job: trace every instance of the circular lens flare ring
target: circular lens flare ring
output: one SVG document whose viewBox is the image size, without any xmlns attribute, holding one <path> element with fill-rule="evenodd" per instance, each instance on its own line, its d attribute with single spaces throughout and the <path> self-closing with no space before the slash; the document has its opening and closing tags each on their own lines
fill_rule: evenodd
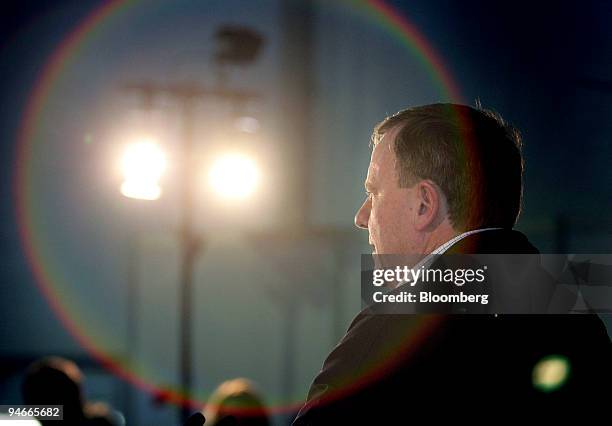
<svg viewBox="0 0 612 426">
<path fill-rule="evenodd" d="M 27 190 L 32 186 L 33 170 L 30 165 L 35 147 L 33 136 L 52 89 L 68 64 L 83 49 L 91 35 L 114 16 L 138 3 L 125 0 L 111 0 L 93 11 L 75 27 L 52 54 L 43 68 L 25 109 L 19 131 L 14 193 L 16 207 L 15 211 L 17 218 L 21 240 L 27 255 L 28 262 L 36 277 L 36 282 L 54 312 L 69 332 L 85 350 L 101 363 L 105 368 L 149 393 L 156 394 L 161 388 L 149 378 L 137 373 L 128 365 L 112 357 L 102 348 L 80 327 L 68 308 L 55 292 L 55 279 L 45 266 L 44 259 L 38 247 L 41 238 L 34 233 L 32 226 L 34 219 L 33 194 Z M 365 0 L 364 4 L 371 19 L 402 40 L 407 47 L 411 47 L 419 54 L 423 55 L 424 62 L 429 65 L 441 84 L 443 91 L 450 93 L 455 100 L 461 100 L 460 92 L 450 73 L 446 71 L 434 50 L 408 19 L 397 12 L 383 0 Z M 189 400 L 187 395 L 179 390 L 171 392 L 172 402 L 184 405 L 198 403 Z M 293 405 L 274 407 L 276 412 L 286 412 L 302 405 L 301 401 Z"/>
</svg>

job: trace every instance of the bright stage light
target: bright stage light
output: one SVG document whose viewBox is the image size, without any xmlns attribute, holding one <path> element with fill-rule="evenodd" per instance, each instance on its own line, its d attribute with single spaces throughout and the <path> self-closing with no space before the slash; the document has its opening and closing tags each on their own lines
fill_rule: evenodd
<svg viewBox="0 0 612 426">
<path fill-rule="evenodd" d="M 247 157 L 239 154 L 228 154 L 217 159 L 210 170 L 208 176 L 210 185 L 220 196 L 230 199 L 243 199 L 251 195 L 255 190 L 259 182 L 259 170 L 254 161 Z"/>
<path fill-rule="evenodd" d="M 122 160 L 122 166 L 123 174 L 125 179 L 121 186 L 121 192 L 125 197 L 147 200 L 157 200 L 161 195 L 161 189 L 158 183 L 166 167 L 166 159 L 164 153 L 157 144 L 150 140 L 143 140 L 127 147 Z"/>
<path fill-rule="evenodd" d="M 164 153 L 157 144 L 150 140 L 143 140 L 127 147 L 123 157 L 122 165 L 124 176 L 126 180 L 151 181 L 156 181 L 160 179 L 166 167 L 166 161 Z"/>
</svg>

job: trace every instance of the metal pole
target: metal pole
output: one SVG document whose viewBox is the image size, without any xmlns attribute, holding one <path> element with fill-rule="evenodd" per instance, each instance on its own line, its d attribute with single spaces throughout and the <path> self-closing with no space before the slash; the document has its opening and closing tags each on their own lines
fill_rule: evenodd
<svg viewBox="0 0 612 426">
<path fill-rule="evenodd" d="M 299 305 L 292 300 L 291 294 L 287 294 L 284 301 L 284 306 L 280 306 L 283 310 L 283 337 L 284 347 L 282 365 L 282 390 L 283 394 L 287 400 L 291 401 L 295 390 L 295 376 L 296 352 L 297 335 L 299 316 Z M 290 422 L 294 417 L 293 413 L 290 413 L 286 420 Z"/>
<path fill-rule="evenodd" d="M 308 229 L 311 225 L 309 216 L 312 203 L 312 163 L 313 159 L 312 138 L 312 111 L 313 103 L 312 94 L 314 86 L 313 75 L 313 25 L 315 5 L 311 2 L 306 2 L 299 0 L 289 0 L 281 3 L 281 15 L 283 36 L 281 42 L 281 60 L 283 75 L 282 85 L 283 89 L 282 107 L 283 115 L 283 133 L 287 139 L 292 142 L 290 157 L 293 169 L 291 176 L 286 176 L 290 181 L 287 196 L 294 208 L 294 225 L 299 229 Z"/>
<path fill-rule="evenodd" d="M 182 207 L 180 231 L 181 259 L 179 297 L 180 325 L 180 378 L 181 390 L 186 399 L 180 409 L 180 418 L 183 423 L 190 415 L 190 407 L 189 400 L 192 387 L 192 327 L 193 323 L 192 314 L 193 272 L 194 262 L 198 249 L 198 239 L 194 236 L 193 227 L 193 202 L 194 196 L 193 191 L 195 176 L 193 141 L 194 107 L 195 96 L 186 93 L 182 96 L 183 142 L 181 153 L 182 176 L 180 180 L 181 186 L 181 198 L 180 202 Z"/>
<path fill-rule="evenodd" d="M 127 355 L 129 362 L 129 367 L 133 368 L 137 359 L 136 353 L 138 346 L 137 342 L 138 336 L 138 324 L 139 296 L 138 298 L 139 286 L 140 250 L 140 232 L 137 230 L 130 234 L 128 245 L 128 268 L 127 297 Z M 125 381 L 124 385 L 126 394 L 124 408 L 126 418 L 132 423 L 137 424 L 135 407 L 136 395 L 131 383 Z"/>
</svg>

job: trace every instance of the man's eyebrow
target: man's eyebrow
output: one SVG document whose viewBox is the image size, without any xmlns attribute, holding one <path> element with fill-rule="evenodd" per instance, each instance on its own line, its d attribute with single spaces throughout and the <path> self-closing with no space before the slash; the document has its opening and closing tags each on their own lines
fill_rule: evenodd
<svg viewBox="0 0 612 426">
<path fill-rule="evenodd" d="M 366 192 L 372 192 L 373 188 L 374 190 L 374 185 L 369 181 L 366 181 L 364 184 L 364 185 Z"/>
</svg>

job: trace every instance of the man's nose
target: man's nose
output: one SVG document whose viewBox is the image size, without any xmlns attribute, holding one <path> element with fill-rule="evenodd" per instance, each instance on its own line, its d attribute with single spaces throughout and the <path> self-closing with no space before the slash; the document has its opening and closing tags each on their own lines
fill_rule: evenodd
<svg viewBox="0 0 612 426">
<path fill-rule="evenodd" d="M 368 229 L 368 223 L 370 214 L 371 206 L 370 198 L 368 197 L 364 202 L 358 211 L 355 216 L 355 225 L 359 228 L 364 229 Z"/>
</svg>

